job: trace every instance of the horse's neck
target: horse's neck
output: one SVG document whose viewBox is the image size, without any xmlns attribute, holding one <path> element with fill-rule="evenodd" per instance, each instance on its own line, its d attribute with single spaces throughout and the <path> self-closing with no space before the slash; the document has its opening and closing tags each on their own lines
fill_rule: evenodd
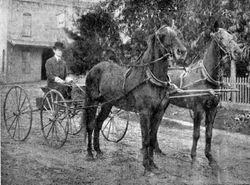
<svg viewBox="0 0 250 185">
<path fill-rule="evenodd" d="M 166 81 L 167 78 L 168 64 L 164 61 L 165 59 L 160 60 L 162 61 L 152 62 L 158 59 L 163 56 L 160 52 L 160 51 L 157 45 L 153 45 L 155 46 L 151 46 L 147 49 L 142 58 L 143 63 L 148 63 L 153 62 L 150 66 L 149 64 L 150 69 L 156 78 L 162 81 Z M 155 42 L 154 44 L 156 44 Z"/>
<path fill-rule="evenodd" d="M 214 40 L 212 40 L 210 45 L 207 50 L 204 57 L 203 62 L 206 69 L 209 74 L 213 79 L 218 80 L 218 76 L 219 66 L 218 68 L 220 58 L 219 57 L 219 50 L 217 45 Z"/>
</svg>

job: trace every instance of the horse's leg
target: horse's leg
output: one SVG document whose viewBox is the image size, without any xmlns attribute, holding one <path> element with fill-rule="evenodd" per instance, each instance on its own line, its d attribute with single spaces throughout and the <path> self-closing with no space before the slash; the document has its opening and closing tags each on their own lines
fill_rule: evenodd
<svg viewBox="0 0 250 185">
<path fill-rule="evenodd" d="M 203 112 L 203 108 L 199 105 L 198 104 L 194 110 L 194 117 L 193 122 L 194 120 L 193 131 L 193 142 L 191 152 L 192 164 L 195 164 L 196 160 L 196 156 L 197 152 L 196 154 L 197 145 L 200 135 L 200 128 L 202 117 Z"/>
<path fill-rule="evenodd" d="M 155 115 L 155 119 L 154 117 L 152 121 L 151 119 L 151 121 L 156 123 L 154 129 L 155 129 L 154 134 L 155 134 L 154 139 L 155 137 L 154 152 L 157 154 L 163 156 L 167 155 L 160 149 L 157 137 L 158 130 L 164 114 L 167 107 L 168 107 L 169 103 L 168 103 L 164 105 L 164 109 L 161 110 L 163 111 L 157 111 Z M 143 136 L 143 129 L 141 129 L 142 134 Z M 143 149 L 144 148 L 140 149 L 143 150 Z"/>
<path fill-rule="evenodd" d="M 157 139 L 157 134 L 159 126 L 161 122 L 163 116 L 165 112 L 165 109 L 161 108 L 160 108 L 158 109 L 157 109 L 151 118 L 150 133 L 150 148 L 149 150 L 150 160 L 152 168 L 154 168 L 154 173 L 159 173 L 158 168 L 154 162 L 153 157 L 153 151 L 158 152 L 159 152 L 160 155 L 164 155 L 162 151 L 160 150 Z M 153 148 L 153 150 L 151 150 L 151 145 Z"/>
<path fill-rule="evenodd" d="M 212 107 L 214 108 L 207 109 L 206 112 L 205 127 L 206 125 L 206 142 L 205 151 L 205 155 L 209 161 L 210 165 L 217 164 L 215 159 L 213 157 L 211 153 L 211 148 L 212 132 L 214 120 L 217 112 L 217 107 Z"/>
<path fill-rule="evenodd" d="M 159 146 L 158 140 L 157 137 L 158 130 L 164 114 L 165 113 L 165 109 L 163 109 L 160 111 L 158 110 L 155 115 L 152 121 L 152 122 L 156 122 L 155 123 L 154 127 L 153 125 L 154 129 L 153 127 L 154 131 L 153 129 L 154 139 L 153 137 L 154 141 L 154 152 L 159 155 L 164 156 L 167 154 L 163 153 Z"/>
<path fill-rule="evenodd" d="M 86 127 L 88 139 L 87 152 L 87 157 L 86 155 L 87 160 L 93 160 L 94 156 L 93 158 L 92 147 L 92 134 L 95 127 L 95 123 L 96 109 L 98 108 L 89 108 L 87 109 L 86 110 Z"/>
<path fill-rule="evenodd" d="M 142 148 L 140 150 L 142 154 L 145 150 L 144 149 L 143 139 L 145 136 L 145 132 L 146 130 L 141 127 L 141 136 L 142 140 L 141 139 L 142 144 Z M 141 124 L 139 125 L 141 126 Z"/>
<path fill-rule="evenodd" d="M 145 169 L 144 175 L 145 174 L 148 172 L 151 172 L 152 169 L 151 168 L 149 152 L 150 144 L 150 137 L 149 133 L 150 123 L 150 111 L 145 111 L 147 110 L 140 112 L 140 123 L 141 129 L 143 129 L 142 133 L 142 138 L 143 160 L 143 165 Z M 153 147 L 151 146 L 152 149 L 151 149 L 153 152 Z"/>
<path fill-rule="evenodd" d="M 96 119 L 96 126 L 94 132 L 94 148 L 97 153 L 97 158 L 103 157 L 102 156 L 103 154 L 100 148 L 99 138 L 101 127 L 102 129 L 102 125 L 105 119 L 108 117 L 111 110 L 112 109 L 112 105 L 109 105 L 107 104 L 102 106 L 100 111 Z"/>
<path fill-rule="evenodd" d="M 154 147 L 154 152 L 158 155 L 166 156 L 165 155 L 165 153 L 163 153 L 159 146 L 157 137 L 157 133 L 158 131 L 156 131 L 156 137 Z M 144 134 L 144 129 L 141 129 L 141 134 L 143 139 L 145 132 Z M 142 144 L 141 152 L 145 151 L 144 150 L 143 145 L 143 141 Z M 158 128 L 160 124 L 156 124 L 157 129 L 156 127 L 157 130 L 158 130 Z"/>
</svg>

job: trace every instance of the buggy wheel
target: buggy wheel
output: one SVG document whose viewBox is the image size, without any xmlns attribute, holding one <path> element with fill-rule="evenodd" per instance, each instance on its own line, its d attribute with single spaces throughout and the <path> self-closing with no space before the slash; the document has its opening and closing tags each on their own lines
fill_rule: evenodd
<svg viewBox="0 0 250 185">
<path fill-rule="evenodd" d="M 128 112 L 120 109 L 111 111 L 109 116 L 104 122 L 101 130 L 102 134 L 107 141 L 113 142 L 117 143 L 123 139 L 127 131 L 129 123 L 129 112 Z"/>
<path fill-rule="evenodd" d="M 40 112 L 41 123 L 41 127 L 43 135 L 48 145 L 54 148 L 58 148 L 62 147 L 65 143 L 67 139 L 69 129 L 68 126 L 68 108 L 64 98 L 61 93 L 56 90 L 52 89 L 44 95 Z"/>
<path fill-rule="evenodd" d="M 69 111 L 69 134 L 73 135 L 77 135 L 81 130 L 82 129 L 82 125 L 81 121 L 82 111 L 86 111 L 85 110 L 81 110 L 73 109 Z"/>
<path fill-rule="evenodd" d="M 14 140 L 19 141 L 24 141 L 28 136 L 30 132 L 32 125 L 32 107 L 28 95 L 24 89 L 22 87 L 18 86 L 12 86 L 14 87 L 10 88 L 6 95 L 4 102 L 3 109 L 3 117 L 5 125 L 6 128 L 8 133 Z"/>
</svg>

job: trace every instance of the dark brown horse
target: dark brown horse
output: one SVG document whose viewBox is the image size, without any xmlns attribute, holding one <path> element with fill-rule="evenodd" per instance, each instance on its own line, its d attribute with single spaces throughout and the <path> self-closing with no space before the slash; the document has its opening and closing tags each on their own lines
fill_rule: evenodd
<svg viewBox="0 0 250 185">
<path fill-rule="evenodd" d="M 241 54 L 241 50 L 238 44 L 233 40 L 233 36 L 223 29 L 219 28 L 216 32 L 209 34 L 211 35 L 210 40 L 203 59 L 195 63 L 190 65 L 187 71 L 181 70 L 170 70 L 169 75 L 173 83 L 183 90 L 198 89 L 206 90 L 213 89 L 219 89 L 224 85 L 221 80 L 220 70 L 223 65 L 225 61 L 229 62 L 228 58 L 229 59 L 237 60 Z M 205 113 L 206 141 L 205 151 L 205 155 L 211 164 L 216 164 L 216 162 L 212 155 L 211 150 L 212 130 L 214 121 L 217 111 L 217 106 L 219 102 L 219 97 L 213 94 L 213 90 L 210 95 L 179 98 L 170 99 L 170 103 L 185 108 L 192 109 L 194 113 L 193 120 L 193 143 L 191 152 L 191 156 L 193 164 L 196 162 L 196 151 L 198 140 L 200 136 L 200 126 L 203 114 Z M 162 152 L 159 148 L 158 143 L 156 143 L 156 152 Z M 179 94 L 178 93 L 173 96 L 184 95 L 190 95 L 189 93 L 183 94 L 185 93 Z M 203 42 L 201 39 L 199 42 Z M 226 58 L 227 56 L 227 60 L 223 60 Z"/>
<path fill-rule="evenodd" d="M 87 159 L 93 159 L 92 146 L 92 134 L 94 130 L 94 137 L 93 144 L 98 157 L 102 156 L 102 151 L 100 150 L 99 137 L 103 122 L 108 116 L 113 105 L 128 111 L 134 111 L 139 113 L 143 144 L 144 148 L 143 157 L 143 164 L 145 168 L 145 172 L 152 172 L 157 168 L 153 160 L 153 151 L 156 140 L 157 131 L 169 100 L 168 92 L 174 88 L 169 84 L 167 75 L 168 69 L 168 59 L 170 55 L 173 55 L 176 60 L 185 58 L 186 54 L 186 49 L 177 36 L 176 32 L 171 27 L 163 26 L 148 38 L 148 48 L 138 60 L 129 68 L 120 66 L 111 62 L 102 62 L 96 65 L 91 69 L 86 77 L 86 84 L 87 100 L 84 107 L 89 107 L 86 111 L 85 119 L 88 138 L 87 155 Z M 96 117 L 96 108 L 100 103 L 101 109 Z"/>
</svg>

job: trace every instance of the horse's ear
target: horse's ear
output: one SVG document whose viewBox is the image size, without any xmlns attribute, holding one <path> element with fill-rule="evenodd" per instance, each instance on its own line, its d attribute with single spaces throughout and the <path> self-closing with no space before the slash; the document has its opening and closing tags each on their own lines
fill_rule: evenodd
<svg viewBox="0 0 250 185">
<path fill-rule="evenodd" d="M 175 21 L 176 20 L 172 19 L 171 24 L 171 28 L 175 30 L 177 27 L 175 25 Z"/>
<path fill-rule="evenodd" d="M 217 21 L 216 20 L 213 26 L 212 31 L 213 32 L 217 32 L 219 29 L 219 22 Z"/>
<path fill-rule="evenodd" d="M 153 45 L 154 44 L 155 36 L 154 34 L 150 35 L 149 36 L 147 42 L 148 47 Z"/>
</svg>

